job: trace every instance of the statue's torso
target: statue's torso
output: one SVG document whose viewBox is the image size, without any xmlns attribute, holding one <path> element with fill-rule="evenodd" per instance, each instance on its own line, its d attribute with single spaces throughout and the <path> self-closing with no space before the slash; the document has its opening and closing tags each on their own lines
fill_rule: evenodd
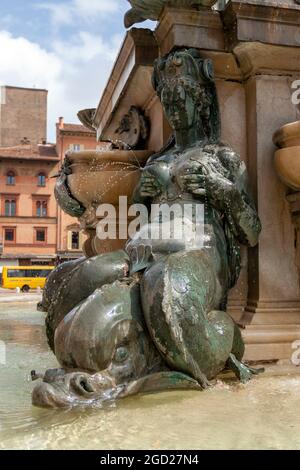
<svg viewBox="0 0 300 470">
<path fill-rule="evenodd" d="M 171 151 L 147 164 L 144 170 L 149 172 L 157 178 L 163 189 L 160 195 L 153 199 L 152 204 L 162 209 L 164 205 L 171 207 L 175 205 L 179 208 L 174 213 L 174 225 L 171 224 L 171 237 L 165 237 L 166 232 L 160 232 L 157 238 L 158 228 L 163 226 L 167 231 L 170 227 L 169 218 L 169 211 L 166 212 L 166 219 L 160 212 L 157 216 L 152 212 L 152 220 L 128 243 L 129 249 L 133 246 L 147 245 L 152 247 L 152 251 L 155 257 L 182 250 L 200 250 L 205 249 L 210 255 L 216 265 L 217 271 L 227 272 L 226 241 L 221 213 L 211 205 L 205 195 L 196 197 L 184 189 L 184 177 L 193 164 L 199 162 L 208 170 L 212 165 L 225 175 L 226 171 L 215 154 L 209 153 L 200 147 L 181 152 Z M 190 237 L 190 226 L 197 232 Z M 183 230 L 188 225 L 188 236 Z M 172 231 L 172 227 L 176 228 L 176 235 Z M 183 227 L 181 232 L 177 230 L 179 226 Z M 155 236 L 150 236 L 153 232 Z M 154 231 L 151 231 L 154 226 Z"/>
</svg>

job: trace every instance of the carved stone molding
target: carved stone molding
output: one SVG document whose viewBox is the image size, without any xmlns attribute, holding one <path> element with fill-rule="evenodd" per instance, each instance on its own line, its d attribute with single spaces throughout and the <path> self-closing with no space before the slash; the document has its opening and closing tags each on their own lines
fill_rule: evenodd
<svg viewBox="0 0 300 470">
<path fill-rule="evenodd" d="M 159 21 L 155 34 L 160 50 L 161 55 L 167 54 L 175 47 L 188 47 L 219 51 L 225 51 L 224 35 L 222 21 L 219 13 L 211 10 L 203 10 L 199 11 L 183 9 L 169 8 L 164 9 Z"/>
<path fill-rule="evenodd" d="M 209 8 L 216 4 L 218 0 L 154 0 L 128 0 L 132 7 L 125 15 L 124 19 L 125 27 L 128 28 L 136 23 L 142 22 L 148 19 L 153 20 L 157 20 L 159 17 L 163 9 L 166 5 L 175 7 L 180 8 L 189 8 L 191 9 L 207 7 Z"/>
<path fill-rule="evenodd" d="M 257 41 L 264 43 L 287 46 L 294 46 L 299 47 L 300 43 L 299 27 L 300 7 L 292 0 L 279 1 L 275 0 L 231 0 L 226 6 L 225 10 L 221 15 L 223 19 L 227 50 L 232 50 L 239 42 Z"/>
</svg>

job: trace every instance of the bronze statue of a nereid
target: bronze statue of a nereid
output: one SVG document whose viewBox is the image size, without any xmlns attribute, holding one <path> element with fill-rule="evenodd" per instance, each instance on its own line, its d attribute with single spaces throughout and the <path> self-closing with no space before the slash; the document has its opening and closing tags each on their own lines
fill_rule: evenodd
<svg viewBox="0 0 300 470">
<path fill-rule="evenodd" d="M 195 219 L 179 213 L 174 215 L 174 227 L 184 222 L 192 225 L 197 234 L 194 238 L 149 238 L 153 223 L 160 227 L 165 223 L 160 214 L 143 227 L 127 244 L 124 250 L 64 264 L 51 273 L 45 289 L 41 309 L 47 312 L 47 331 L 49 342 L 59 361 L 62 369 L 47 371 L 42 382 L 34 388 L 33 403 L 39 406 L 59 407 L 80 405 L 89 406 L 141 392 L 178 388 L 204 389 L 225 368 L 230 368 L 243 383 L 259 372 L 243 364 L 244 345 L 239 328 L 226 312 L 228 291 L 237 281 L 241 268 L 240 245 L 255 246 L 258 241 L 261 225 L 248 188 L 246 167 L 235 152 L 220 141 L 220 116 L 211 60 L 202 58 L 195 49 L 181 49 L 157 60 L 154 65 L 153 83 L 175 136 L 161 152 L 151 157 L 142 172 L 139 184 L 134 193 L 134 201 L 149 205 L 191 205 L 195 214 L 200 206 L 204 207 L 204 230 L 197 231 Z"/>
</svg>

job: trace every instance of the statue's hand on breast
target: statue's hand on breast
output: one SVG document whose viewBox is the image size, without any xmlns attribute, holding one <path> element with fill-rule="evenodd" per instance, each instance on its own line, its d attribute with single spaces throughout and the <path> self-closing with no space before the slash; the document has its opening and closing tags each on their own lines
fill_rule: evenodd
<svg viewBox="0 0 300 470">
<path fill-rule="evenodd" d="M 191 193 L 197 197 L 201 197 L 205 196 L 210 204 L 223 212 L 226 208 L 227 204 L 230 204 L 234 199 L 236 192 L 236 188 L 234 184 L 211 165 L 205 165 L 199 162 L 192 162 L 190 166 L 185 169 L 183 177 L 184 186 L 185 190 Z"/>
<path fill-rule="evenodd" d="M 152 173 L 150 171 L 144 170 L 141 177 L 140 182 L 140 195 L 143 197 L 149 197 L 154 198 L 160 195 L 162 191 L 162 187 L 160 182 L 156 176 Z"/>
</svg>

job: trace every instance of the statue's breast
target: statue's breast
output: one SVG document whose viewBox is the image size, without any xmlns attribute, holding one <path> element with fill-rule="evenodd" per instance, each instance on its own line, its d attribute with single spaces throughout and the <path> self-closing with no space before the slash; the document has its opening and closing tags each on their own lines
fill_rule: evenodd
<svg viewBox="0 0 300 470">
<path fill-rule="evenodd" d="M 208 175 L 212 170 L 221 174 L 224 175 L 225 169 L 216 155 L 201 149 L 199 149 L 190 151 L 185 154 L 185 158 L 181 158 L 175 161 L 171 169 L 173 181 L 175 177 L 180 188 L 182 185 L 182 180 L 185 175 L 195 173 L 204 175 Z"/>
<path fill-rule="evenodd" d="M 163 187 L 167 186 L 171 178 L 172 163 L 164 159 L 159 159 L 146 166 L 144 170 L 148 173 L 152 174 L 160 183 Z"/>
</svg>

